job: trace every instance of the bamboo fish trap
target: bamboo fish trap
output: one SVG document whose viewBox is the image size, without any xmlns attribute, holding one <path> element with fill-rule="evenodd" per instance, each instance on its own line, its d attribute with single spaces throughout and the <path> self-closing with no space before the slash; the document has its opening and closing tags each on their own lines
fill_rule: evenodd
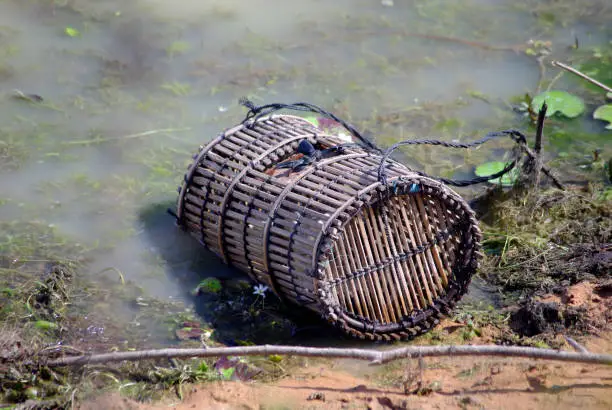
<svg viewBox="0 0 612 410">
<path fill-rule="evenodd" d="M 481 235 L 473 212 L 462 198 L 442 183 L 414 172 L 398 162 L 384 159 L 385 182 L 381 182 L 377 171 L 383 159 L 380 152 L 355 144 L 349 145 L 337 135 L 325 132 L 299 116 L 276 114 L 248 120 L 216 137 L 196 154 L 180 188 L 176 211 L 177 223 L 227 263 L 239 268 L 257 282 L 267 285 L 281 298 L 317 312 L 352 336 L 373 340 L 392 340 L 407 339 L 427 330 L 438 323 L 440 315 L 447 313 L 466 291 L 472 275 L 477 268 Z M 295 170 L 279 168 L 279 163 L 304 157 L 296 153 L 305 140 L 319 152 L 326 150 L 326 154 Z"/>
</svg>

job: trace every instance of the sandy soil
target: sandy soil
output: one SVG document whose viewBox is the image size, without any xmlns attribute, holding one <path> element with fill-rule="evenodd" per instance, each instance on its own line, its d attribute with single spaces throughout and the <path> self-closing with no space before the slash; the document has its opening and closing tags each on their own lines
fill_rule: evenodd
<svg viewBox="0 0 612 410">
<path fill-rule="evenodd" d="M 523 361 L 473 361 L 461 358 L 427 363 L 437 368 L 425 370 L 423 374 L 423 386 L 430 386 L 437 391 L 421 394 L 405 394 L 403 387 L 382 385 L 367 378 L 359 378 L 343 372 L 330 370 L 309 370 L 271 384 L 223 382 L 194 386 L 182 403 L 168 403 L 157 405 L 144 405 L 121 398 L 117 395 L 104 396 L 84 405 L 81 409 L 175 409 L 179 410 L 194 409 L 389 409 L 444 409 L 448 408 L 473 409 L 608 409 L 612 408 L 612 369 L 601 366 L 530 363 Z"/>
<path fill-rule="evenodd" d="M 311 366 L 273 383 L 246 382 L 224 382 L 208 383 L 185 388 L 186 393 L 184 401 L 149 404 L 138 403 L 121 397 L 117 394 L 104 395 L 79 406 L 83 410 L 103 409 L 134 410 L 174 409 L 178 410 L 197 409 L 447 409 L 555 409 L 612 409 L 612 367 L 496 358 L 447 358 L 425 360 L 422 372 L 416 363 L 406 361 L 384 368 L 375 368 L 347 361 L 339 361 L 332 367 Z M 612 353 L 612 331 L 609 327 L 612 298 L 608 291 L 600 292 L 591 284 L 584 283 L 571 287 L 562 297 L 552 296 L 544 299 L 574 306 L 586 306 L 593 322 L 603 325 L 597 333 L 579 340 L 591 352 Z M 475 340 L 479 345 L 487 340 Z M 452 326 L 451 322 L 440 326 Z"/>
</svg>

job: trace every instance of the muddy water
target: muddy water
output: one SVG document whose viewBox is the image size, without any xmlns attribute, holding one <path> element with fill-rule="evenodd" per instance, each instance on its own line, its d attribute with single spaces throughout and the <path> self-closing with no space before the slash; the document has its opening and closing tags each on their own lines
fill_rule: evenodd
<svg viewBox="0 0 612 410">
<path fill-rule="evenodd" d="M 386 143 L 401 137 L 439 135 L 445 138 L 526 124 L 508 107 L 511 98 L 534 90 L 540 76 L 536 59 L 520 51 L 529 39 L 551 41 L 555 54 L 562 58 L 577 37 L 582 47 L 607 44 L 610 32 L 606 31 L 605 2 L 587 2 L 579 14 L 566 11 L 571 4 L 534 13 L 534 2 L 498 1 L 396 1 L 389 7 L 376 0 L 341 0 L 331 3 L 319 0 L 187 1 L 150 0 L 118 1 L 71 0 L 40 1 L 2 0 L 0 4 L 0 139 L 12 159 L 0 172 L 0 220 L 40 220 L 95 250 L 90 274 L 111 266 L 154 296 L 191 299 L 188 293 L 203 276 L 231 277 L 238 275 L 176 231 L 165 209 L 174 202 L 184 169 L 196 147 L 242 119 L 245 111 L 236 103 L 244 95 L 259 103 L 307 101 L 332 109 L 362 125 Z M 375 115 L 406 111 L 424 112 L 422 116 L 390 130 L 383 125 L 366 121 Z M 462 166 L 465 158 L 441 153 L 418 165 L 433 172 Z M 43 97 L 43 102 L 35 105 L 10 97 L 15 90 Z M 495 158 L 495 151 L 482 154 L 482 160 Z M 561 79 L 560 87 L 573 84 Z"/>
</svg>

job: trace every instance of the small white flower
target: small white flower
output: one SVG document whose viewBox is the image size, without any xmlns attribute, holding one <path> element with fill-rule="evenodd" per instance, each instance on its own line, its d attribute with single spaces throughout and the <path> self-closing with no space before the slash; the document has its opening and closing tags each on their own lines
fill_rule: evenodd
<svg viewBox="0 0 612 410">
<path fill-rule="evenodd" d="M 265 297 L 265 293 L 269 288 L 265 285 L 255 285 L 254 288 L 253 294 L 259 296 Z"/>
<path fill-rule="evenodd" d="M 222 113 L 227 111 L 228 109 L 227 107 L 223 106 L 219 106 L 218 109 L 219 112 L 223 112 Z"/>
</svg>

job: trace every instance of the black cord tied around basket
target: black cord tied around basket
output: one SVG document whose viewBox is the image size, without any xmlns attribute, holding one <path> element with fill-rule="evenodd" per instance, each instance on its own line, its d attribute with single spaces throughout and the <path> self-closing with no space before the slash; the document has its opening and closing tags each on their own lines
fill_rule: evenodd
<svg viewBox="0 0 612 410">
<path fill-rule="evenodd" d="M 250 121 L 254 122 L 261 118 L 283 109 L 316 113 L 331 119 L 341 124 L 346 129 L 359 141 L 371 150 L 382 153 L 381 149 L 377 147 L 374 143 L 363 137 L 357 129 L 347 122 L 341 119 L 335 115 L 313 104 L 301 102 L 291 104 L 277 103 L 270 104 L 259 106 L 255 106 L 251 101 L 246 98 L 241 98 L 239 103 L 249 109 L 245 118 L 242 123 L 244 124 Z"/>
<path fill-rule="evenodd" d="M 411 145 L 434 145 L 452 148 L 471 148 L 482 144 L 493 139 L 506 136 L 514 140 L 518 147 L 514 149 L 514 154 L 511 159 L 501 171 L 490 175 L 477 177 L 465 180 L 456 180 L 440 177 L 433 177 L 421 171 L 410 170 L 418 175 L 435 179 L 448 185 L 463 187 L 497 179 L 513 170 L 520 160 L 523 153 L 533 156 L 527 147 L 525 135 L 516 130 L 508 130 L 489 133 L 479 140 L 466 143 L 447 142 L 434 139 L 417 139 L 398 142 L 384 151 L 373 142 L 364 137 L 354 126 L 326 110 L 313 104 L 301 102 L 290 104 L 276 103 L 257 106 L 251 101 L 246 98 L 241 98 L 239 102 L 249 110 L 241 124 L 252 126 L 259 119 L 281 110 L 290 110 L 315 113 L 333 120 L 342 125 L 359 143 L 340 144 L 323 150 L 316 150 L 308 140 L 301 141 L 297 151 L 304 156 L 296 160 L 283 162 L 277 165 L 277 168 L 289 168 L 294 171 L 298 171 L 315 162 L 330 155 L 341 154 L 345 148 L 361 146 L 367 150 L 382 155 L 378 171 L 378 181 L 388 188 L 385 164 L 393 151 L 402 146 Z M 553 180 L 554 184 L 563 189 L 561 185 L 547 169 L 543 169 Z M 178 214 L 169 208 L 169 213 L 179 222 Z"/>
<path fill-rule="evenodd" d="M 477 177 L 465 180 L 456 180 L 440 177 L 433 177 L 423 172 L 411 170 L 419 175 L 435 179 L 448 185 L 463 187 L 481 183 L 499 178 L 511 171 L 519 162 L 526 146 L 526 136 L 518 130 L 513 129 L 489 133 L 479 140 L 465 143 L 449 142 L 433 139 L 421 139 L 407 140 L 396 143 L 384 151 L 373 142 L 367 139 L 353 126 L 328 111 L 313 104 L 300 102 L 291 104 L 276 103 L 257 106 L 251 101 L 246 98 L 242 98 L 239 103 L 249 109 L 242 123 L 254 123 L 261 118 L 283 109 L 316 113 L 336 121 L 351 133 L 367 150 L 379 153 L 382 157 L 378 171 L 378 181 L 387 186 L 387 178 L 385 164 L 393 151 L 402 146 L 411 145 L 433 145 L 451 148 L 460 148 L 467 149 L 481 145 L 491 140 L 502 137 L 510 137 L 520 148 L 515 150 L 512 158 L 501 171 L 490 175 Z M 298 171 L 318 160 L 323 156 L 338 150 L 360 144 L 343 144 L 320 151 L 315 150 L 309 142 L 310 147 L 303 145 L 303 140 L 298 149 L 298 153 L 302 153 L 303 157 L 297 160 L 284 162 L 277 165 L 277 168 L 288 168 Z"/>
<path fill-rule="evenodd" d="M 472 142 L 463 143 L 455 142 L 448 142 L 432 139 L 423 139 L 407 140 L 396 143 L 387 149 L 384 153 L 378 169 L 378 179 L 383 185 L 387 185 L 387 178 L 385 164 L 392 153 L 399 147 L 409 145 L 434 145 L 452 148 L 456 148 L 469 149 L 483 144 L 491 140 L 502 137 L 509 137 L 518 145 L 520 149 L 515 149 L 512 158 L 501 171 L 490 175 L 477 177 L 465 180 L 456 180 L 440 177 L 432 177 L 423 172 L 411 170 L 419 175 L 435 179 L 449 185 L 463 187 L 488 181 L 499 178 L 511 171 L 518 163 L 521 158 L 526 141 L 526 136 L 517 130 L 503 130 L 505 131 L 491 132 L 480 139 Z"/>
</svg>

